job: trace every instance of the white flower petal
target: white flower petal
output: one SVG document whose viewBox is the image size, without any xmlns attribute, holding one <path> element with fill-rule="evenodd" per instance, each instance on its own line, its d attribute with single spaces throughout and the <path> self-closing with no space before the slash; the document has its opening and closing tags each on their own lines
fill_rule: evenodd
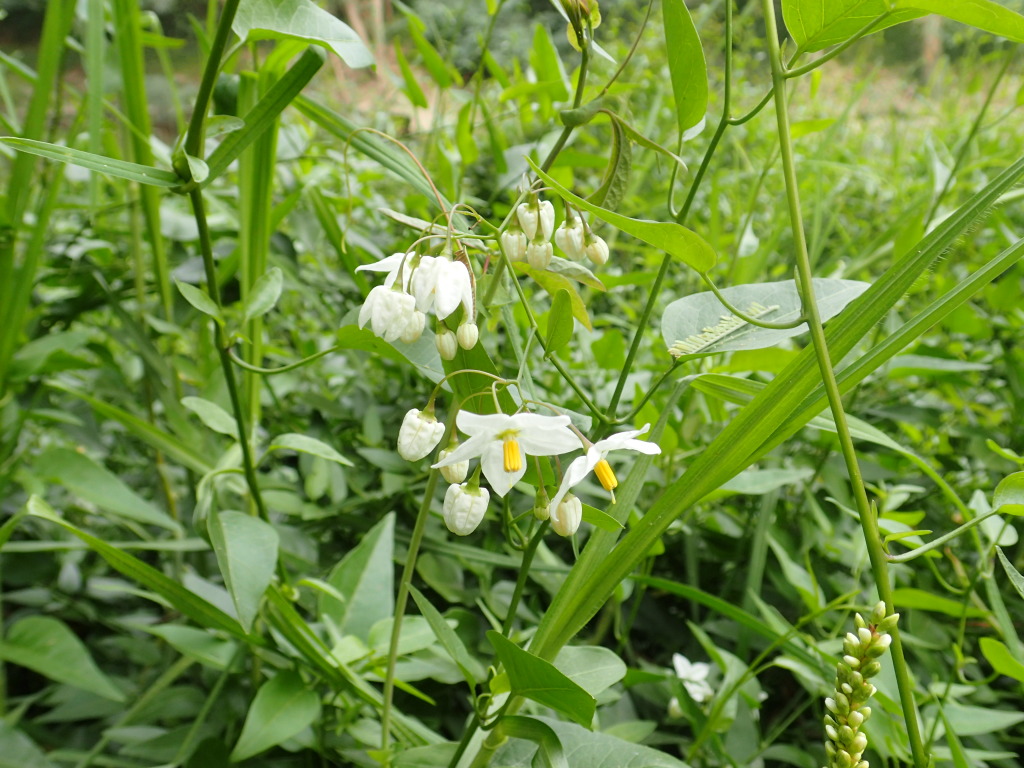
<svg viewBox="0 0 1024 768">
<path fill-rule="evenodd" d="M 441 264 L 438 269 L 438 273 L 435 291 L 435 313 L 439 319 L 445 319 L 455 311 L 463 300 L 464 295 L 469 290 L 470 280 L 467 268 L 462 262 L 449 262 L 440 258 Z"/>
<path fill-rule="evenodd" d="M 504 497 L 508 492 L 524 475 L 526 471 L 526 463 L 524 459 L 520 470 L 513 472 L 506 472 L 504 468 L 504 453 L 502 441 L 493 440 L 486 447 L 481 455 L 481 468 L 483 473 L 495 494 L 500 497 Z"/>
<path fill-rule="evenodd" d="M 486 434 L 492 438 L 498 433 L 510 428 L 510 417 L 505 414 L 476 414 L 462 409 L 457 415 L 456 422 L 459 429 L 464 433 L 471 436 Z"/>
<path fill-rule="evenodd" d="M 406 254 L 402 253 L 395 253 L 391 255 L 371 264 L 360 265 L 356 267 L 355 271 L 390 272 L 396 272 L 401 266 Z"/>
<path fill-rule="evenodd" d="M 588 453 L 573 460 L 565 471 L 560 485 L 549 506 L 549 514 L 555 518 L 558 505 L 571 488 L 580 482 L 589 474 L 600 459 L 600 454 L 592 449 Z"/>
<path fill-rule="evenodd" d="M 434 468 L 438 468 L 455 464 L 463 461 L 467 461 L 480 455 L 492 439 L 488 436 L 483 435 L 472 437 L 461 443 L 445 457 L 431 466 Z"/>
</svg>

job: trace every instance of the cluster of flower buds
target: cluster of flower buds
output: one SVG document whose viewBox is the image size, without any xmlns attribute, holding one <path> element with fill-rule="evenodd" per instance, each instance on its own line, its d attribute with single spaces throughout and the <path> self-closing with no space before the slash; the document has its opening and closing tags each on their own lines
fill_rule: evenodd
<svg viewBox="0 0 1024 768">
<path fill-rule="evenodd" d="M 595 265 L 601 266 L 608 262 L 609 254 L 609 248 L 604 239 L 594 234 L 582 216 L 578 216 L 568 207 L 565 220 L 559 225 L 554 235 L 555 242 L 567 257 L 578 262 L 587 256 Z"/>
<path fill-rule="evenodd" d="M 855 617 L 857 633 L 848 633 L 844 641 L 844 656 L 838 664 L 834 695 L 824 701 L 827 711 L 824 720 L 826 737 L 825 746 L 828 761 L 825 768 L 869 768 L 869 763 L 861 757 L 867 746 L 867 736 L 860 728 L 871 715 L 871 708 L 866 704 L 877 689 L 867 680 L 882 671 L 879 659 L 888 649 L 892 639 L 890 633 L 896 626 L 899 616 L 895 613 L 887 616 L 885 602 L 879 602 L 872 611 L 867 622 L 859 613 Z"/>
<path fill-rule="evenodd" d="M 502 247 L 512 261 L 527 261 L 534 269 L 546 269 L 550 264 L 553 254 L 551 240 L 554 230 L 554 208 L 551 202 L 541 200 L 534 194 L 531 199 L 520 204 L 516 209 L 516 213 L 501 236 Z"/>
<path fill-rule="evenodd" d="M 359 326 L 364 328 L 368 321 L 373 332 L 388 342 L 399 340 L 409 344 L 419 339 L 425 327 L 427 313 L 432 312 L 440 322 L 452 315 L 461 305 L 464 309 L 462 322 L 455 335 L 442 324 L 436 337 L 438 349 L 445 359 L 453 359 L 459 345 L 468 350 L 477 344 L 479 332 L 475 322 L 473 276 L 464 258 L 453 258 L 451 252 L 446 249 L 436 256 L 414 253 L 396 253 L 373 264 L 358 266 L 357 270 L 387 272 L 384 284 L 373 288 L 364 303 L 359 315 Z"/>
</svg>

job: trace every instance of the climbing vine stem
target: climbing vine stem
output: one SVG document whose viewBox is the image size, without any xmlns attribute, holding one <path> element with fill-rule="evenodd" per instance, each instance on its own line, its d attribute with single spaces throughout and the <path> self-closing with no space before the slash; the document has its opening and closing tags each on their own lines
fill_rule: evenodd
<svg viewBox="0 0 1024 768">
<path fill-rule="evenodd" d="M 775 100 L 776 114 L 787 202 L 790 215 L 800 295 L 827 398 L 836 426 L 841 450 L 849 475 L 876 586 L 889 614 L 894 612 L 888 566 L 877 522 L 877 512 L 868 500 L 832 364 L 815 298 L 810 259 L 802 219 L 788 111 L 784 92 L 787 73 L 782 61 L 773 0 L 762 0 Z M 899 631 L 892 629 L 892 656 L 901 703 L 915 768 L 926 768 L 929 761 L 922 737 L 914 696 L 914 687 L 903 651 Z"/>
</svg>

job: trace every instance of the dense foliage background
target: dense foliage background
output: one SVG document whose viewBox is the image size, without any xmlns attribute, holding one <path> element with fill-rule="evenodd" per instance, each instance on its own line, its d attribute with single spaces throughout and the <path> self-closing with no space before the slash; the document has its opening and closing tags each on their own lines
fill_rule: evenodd
<svg viewBox="0 0 1024 768">
<path fill-rule="evenodd" d="M 719 119 L 753 111 L 773 85 L 762 3 L 664 1 L 648 7 L 605 0 L 576 114 L 581 62 L 555 4 L 522 2 L 327 3 L 360 35 L 348 40 L 326 23 L 296 33 L 299 1 L 243 0 L 234 32 L 218 49 L 219 4 L 100 0 L 7 1 L 0 85 L 2 132 L 46 144 L 2 143 L 6 192 L 0 246 L 0 504 L 3 513 L 0 766 L 401 765 L 491 765 L 822 766 L 823 722 L 846 632 L 882 598 L 855 492 L 804 332 L 768 346 L 673 358 L 667 348 L 686 335 L 664 315 L 673 301 L 708 290 L 690 251 L 631 236 L 628 221 L 681 222 L 718 256 L 708 275 L 744 310 L 793 277 L 798 252 L 780 154 L 794 148 L 809 262 L 816 277 L 857 281 L 894 291 L 841 312 L 828 326 L 860 468 L 888 554 L 899 556 L 976 519 L 984 521 L 887 573 L 923 743 L 938 765 L 1021 765 L 1024 591 L 1018 515 L 1024 510 L 1024 271 L 1020 268 L 1024 82 L 1012 30 L 999 36 L 932 15 L 869 35 L 789 84 L 790 132 L 780 135 L 774 105 L 716 131 Z M 513 396 L 567 413 L 591 440 L 648 425 L 659 456 L 620 455 L 616 504 L 592 476 L 577 487 L 586 520 L 573 538 L 557 537 L 532 511 L 558 484 L 565 462 L 538 463 L 465 539 L 446 530 L 436 469 L 398 456 L 395 443 L 407 411 L 424 408 L 441 377 L 465 367 L 516 382 L 492 402 L 508 410 Z M 469 245 L 481 343 L 442 362 L 433 318 L 420 342 L 389 344 L 358 325 L 361 304 L 382 275 L 355 269 L 406 249 L 434 224 L 446 228 L 440 204 L 461 204 L 451 228 Z M 558 259 L 549 270 L 505 263 L 495 233 L 514 217 L 529 158 L 550 172 L 542 195 L 564 216 L 556 183 L 604 210 L 587 220 L 611 248 L 607 264 Z M 894 664 L 885 656 L 867 730 L 872 765 L 900 765 L 915 760 Z M 479 374 L 447 380 L 436 402 L 443 421 L 460 398 L 486 412 L 490 380 Z M 205 72 L 215 73 L 206 125 L 189 124 Z M 508 692 L 526 697 L 518 716 L 496 706 Z M 691 20 L 699 49 L 673 36 Z M 481 745 L 488 733 L 512 737 L 495 751 Z M 682 504 L 703 477 L 713 484 Z"/>
</svg>

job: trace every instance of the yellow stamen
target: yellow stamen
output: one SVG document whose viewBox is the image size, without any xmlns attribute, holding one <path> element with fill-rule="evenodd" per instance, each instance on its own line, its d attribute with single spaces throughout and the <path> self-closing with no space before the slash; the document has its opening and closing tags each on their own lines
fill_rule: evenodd
<svg viewBox="0 0 1024 768">
<path fill-rule="evenodd" d="M 503 443 L 504 470 L 507 472 L 518 472 L 523 468 L 522 457 L 519 442 L 513 438 L 506 438 Z"/>
<path fill-rule="evenodd" d="M 597 464 L 594 469 L 595 474 L 605 490 L 611 491 L 618 486 L 618 481 L 613 470 L 606 459 L 601 459 Z"/>
</svg>

